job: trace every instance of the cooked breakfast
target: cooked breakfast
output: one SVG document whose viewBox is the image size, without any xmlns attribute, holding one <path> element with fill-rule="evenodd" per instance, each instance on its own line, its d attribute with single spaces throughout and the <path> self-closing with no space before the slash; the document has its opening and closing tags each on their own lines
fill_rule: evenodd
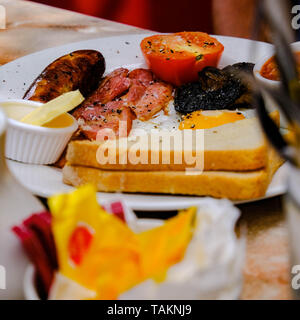
<svg viewBox="0 0 300 320">
<path fill-rule="evenodd" d="M 291 28 L 291 11 L 295 11 L 294 4 L 274 6 L 275 1 L 198 1 L 198 5 L 176 1 L 156 1 L 156 7 L 149 1 L 60 1 L 60 6 L 74 4 L 73 10 L 90 12 L 92 17 L 48 7 L 41 8 L 19 0 L 23 15 L 13 1 L 2 1 L 0 5 L 0 30 L 7 6 L 8 24 L 0 38 L 5 38 L 0 63 L 0 299 L 51 300 L 184 300 L 188 303 L 152 304 L 146 309 L 139 303 L 110 303 L 104 310 L 105 318 L 142 317 L 144 312 L 156 315 L 190 315 L 194 312 L 191 300 L 275 299 L 299 298 L 297 265 L 288 267 L 286 226 L 281 210 L 281 194 L 287 200 L 286 207 L 289 220 L 295 223 L 300 206 L 297 200 L 298 144 L 300 117 L 297 112 L 296 98 L 300 71 L 300 42 Z M 292 257 L 297 257 L 298 226 L 293 223 L 288 225 L 292 238 Z M 212 34 L 195 31 L 160 33 L 167 30 L 192 29 L 193 22 Z M 119 19 L 138 23 L 149 30 L 118 23 Z M 255 32 L 248 32 L 252 24 Z M 292 29 L 297 29 L 293 18 Z M 38 12 L 40 17 L 31 19 Z"/>
<path fill-rule="evenodd" d="M 130 68 L 122 66 L 105 73 L 105 60 L 101 53 L 95 50 L 81 50 L 69 53 L 51 63 L 31 85 L 24 96 L 25 100 L 38 101 L 44 104 L 34 110 L 23 112 L 19 120 L 31 126 L 45 126 L 68 112 L 73 116 L 78 128 L 70 140 L 67 150 L 63 155 L 63 182 L 75 186 L 91 183 L 101 192 L 133 192 L 162 193 L 222 197 L 237 200 L 251 199 L 263 196 L 274 174 L 282 162 L 268 145 L 255 116 L 251 99 L 252 90 L 247 80 L 253 73 L 253 63 L 240 62 L 221 68 L 217 66 L 225 48 L 217 39 L 200 32 L 183 32 L 168 35 L 155 35 L 143 39 L 140 46 L 149 69 L 141 68 Z M 274 121 L 279 125 L 279 114 L 275 111 L 272 115 Z M 194 169 L 198 170 L 191 175 L 186 172 Z M 153 146 L 152 137 L 159 137 Z M 201 165 L 196 167 L 191 159 Z"/>
</svg>

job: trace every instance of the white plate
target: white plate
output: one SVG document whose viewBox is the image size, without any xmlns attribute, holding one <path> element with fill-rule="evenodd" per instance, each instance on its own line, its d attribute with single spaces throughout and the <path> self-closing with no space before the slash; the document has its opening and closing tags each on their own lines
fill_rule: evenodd
<svg viewBox="0 0 300 320">
<path fill-rule="evenodd" d="M 93 39 L 65 45 L 41 51 L 24 57 L 0 67 L 0 99 L 10 99 L 21 98 L 28 87 L 44 68 L 55 59 L 69 52 L 80 49 L 95 49 L 101 51 L 106 60 L 106 68 L 107 72 L 121 66 L 131 68 L 146 67 L 139 46 L 140 41 L 150 33 L 145 34 L 121 36 Z M 14 174 L 21 183 L 35 194 L 44 197 L 48 197 L 55 193 L 68 191 L 73 188 L 63 184 L 60 170 L 52 167 L 22 164 L 8 160 L 9 166 Z M 99 201 L 105 201 L 118 198 L 124 200 L 128 206 L 135 210 L 153 211 L 160 210 L 174 210 L 201 203 L 202 197 L 196 197 L 161 195 L 127 194 L 103 193 L 99 193 Z M 252 41 L 244 39 L 220 36 L 216 36 L 219 41 L 223 43 L 225 48 L 224 53 L 220 62 L 220 68 L 230 64 L 246 61 L 255 63 L 259 58 L 272 52 L 272 46 L 266 43 Z M 265 198 L 276 196 L 282 194 L 286 191 L 285 179 L 287 166 L 283 165 L 278 171 L 268 189 Z"/>
</svg>

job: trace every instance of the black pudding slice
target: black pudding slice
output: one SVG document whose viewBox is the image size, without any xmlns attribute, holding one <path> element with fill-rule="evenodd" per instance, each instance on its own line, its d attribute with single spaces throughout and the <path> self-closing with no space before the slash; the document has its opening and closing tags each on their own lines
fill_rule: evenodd
<svg viewBox="0 0 300 320">
<path fill-rule="evenodd" d="M 199 81 L 183 85 L 176 90 L 174 101 L 175 111 L 185 114 L 198 110 L 221 110 L 225 109 L 234 110 L 238 107 L 250 107 L 248 100 L 242 98 L 247 93 L 249 96 L 249 89 L 237 75 L 237 71 L 242 71 L 251 72 L 251 65 L 243 63 L 231 66 L 224 70 L 222 70 L 212 67 L 205 67 L 199 74 Z"/>
</svg>

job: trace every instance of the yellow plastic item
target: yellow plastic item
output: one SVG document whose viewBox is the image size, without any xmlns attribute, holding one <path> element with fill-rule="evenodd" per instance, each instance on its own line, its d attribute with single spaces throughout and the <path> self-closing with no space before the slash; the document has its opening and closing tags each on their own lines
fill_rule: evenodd
<svg viewBox="0 0 300 320">
<path fill-rule="evenodd" d="M 73 109 L 77 106 L 84 101 L 84 97 L 82 95 L 79 90 L 68 92 L 48 102 L 42 106 L 34 110 L 24 117 L 20 122 L 33 125 L 42 126 L 63 114 Z"/>
<path fill-rule="evenodd" d="M 97 287 L 97 279 L 100 273 L 105 274 L 109 272 L 111 266 L 116 265 L 122 265 L 133 260 L 133 264 L 138 266 L 136 260 L 139 256 L 139 249 L 135 234 L 129 229 L 127 225 L 118 218 L 105 212 L 99 205 L 96 198 L 96 190 L 91 186 L 86 186 L 78 189 L 71 193 L 55 196 L 49 199 L 49 206 L 53 217 L 52 228 L 56 245 L 60 272 L 67 277 L 77 282 L 88 289 L 96 291 Z M 80 236 L 74 241 L 74 233 L 80 228 L 86 228 L 86 236 L 90 233 L 91 241 L 89 245 L 83 240 L 84 235 Z M 72 254 L 77 248 L 77 261 L 76 255 Z M 121 280 L 118 285 L 122 286 Z M 135 273 L 133 277 L 138 278 Z"/>
<path fill-rule="evenodd" d="M 71 193 L 54 196 L 49 199 L 49 205 L 52 215 L 52 229 L 56 246 L 60 273 L 90 290 L 94 291 L 97 299 L 117 299 L 119 295 L 147 279 L 162 280 L 169 267 L 182 259 L 192 236 L 196 211 L 195 207 L 181 212 L 175 217 L 168 220 L 161 226 L 152 230 L 136 234 L 121 220 L 113 215 L 109 214 L 100 207 L 97 201 L 95 189 L 91 186 L 83 186 Z"/>
<path fill-rule="evenodd" d="M 168 219 L 166 223 L 160 227 L 138 234 L 139 241 L 141 245 L 143 253 L 142 260 L 142 267 L 145 278 L 152 278 L 159 282 L 164 280 L 168 268 L 182 260 L 187 247 L 192 237 L 195 217 L 196 213 L 196 207 L 192 207 L 188 209 L 181 211 L 174 218 Z"/>
</svg>

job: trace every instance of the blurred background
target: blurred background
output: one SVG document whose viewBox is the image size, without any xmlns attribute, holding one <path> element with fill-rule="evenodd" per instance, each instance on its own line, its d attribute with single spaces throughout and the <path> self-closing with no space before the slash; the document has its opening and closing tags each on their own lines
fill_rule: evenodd
<svg viewBox="0 0 300 320">
<path fill-rule="evenodd" d="M 223 35 L 228 35 L 249 38 L 251 37 L 251 27 L 256 0 L 159 0 L 62 0 L 33 0 L 33 1 L 89 15 L 119 22 L 151 30 L 162 32 L 193 31 L 201 31 Z"/>
</svg>

